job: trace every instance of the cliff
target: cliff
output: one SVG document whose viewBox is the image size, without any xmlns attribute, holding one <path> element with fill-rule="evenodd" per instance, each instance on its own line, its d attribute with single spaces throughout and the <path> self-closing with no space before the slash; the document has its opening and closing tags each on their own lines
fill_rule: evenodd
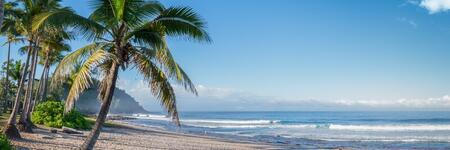
<svg viewBox="0 0 450 150">
<path fill-rule="evenodd" d="M 147 113 L 148 111 L 143 108 L 134 98 L 129 95 L 123 90 L 116 88 L 114 94 L 112 103 L 110 107 L 110 111 L 108 112 L 115 114 L 124 114 L 143 113 Z M 97 114 L 100 108 L 100 102 L 97 98 L 98 94 L 98 92 L 96 88 L 90 88 L 90 89 L 86 91 L 82 94 L 78 100 L 75 105 L 76 109 L 84 113 L 91 114 Z"/>
</svg>

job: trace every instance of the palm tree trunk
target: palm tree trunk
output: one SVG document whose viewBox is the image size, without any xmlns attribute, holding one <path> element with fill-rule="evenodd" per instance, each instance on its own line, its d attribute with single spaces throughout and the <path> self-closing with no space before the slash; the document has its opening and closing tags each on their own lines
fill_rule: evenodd
<svg viewBox="0 0 450 150">
<path fill-rule="evenodd" d="M 5 1 L 4 0 L 0 0 L 0 28 L 3 24 L 4 14 L 4 3 Z"/>
<path fill-rule="evenodd" d="M 42 91 L 43 93 L 41 98 L 40 101 L 42 101 L 46 99 L 48 90 L 48 81 L 49 77 L 50 65 L 47 65 L 46 67 L 47 69 L 45 75 L 43 85 L 44 83 L 43 87 L 43 91 Z"/>
<path fill-rule="evenodd" d="M 10 52 L 11 44 L 8 40 L 8 48 L 7 57 L 6 74 L 6 82 L 4 92 L 5 99 L 4 100 L 3 112 L 6 113 L 8 108 L 8 102 L 9 96 L 8 98 L 9 92 L 9 74 L 10 58 Z"/>
<path fill-rule="evenodd" d="M 42 72 L 41 75 L 39 82 L 38 88 L 36 92 L 35 97 L 33 102 L 33 106 L 31 112 L 35 111 L 34 110 L 35 103 L 37 103 L 41 96 L 43 83 L 46 70 L 46 68 L 44 67 Z"/>
<path fill-rule="evenodd" d="M 25 65 L 24 64 L 23 68 L 19 84 L 16 95 L 14 103 L 13 109 L 7 123 L 4 128 L 3 132 L 8 138 L 12 139 L 17 138 L 21 138 L 20 134 L 16 126 L 16 121 L 18 110 L 20 106 L 20 100 L 23 90 L 23 88 L 26 76 L 27 76 L 27 72 L 32 52 L 31 45 L 28 49 L 28 52 Z"/>
<path fill-rule="evenodd" d="M 35 60 L 34 65 L 32 69 L 32 79 L 30 85 L 31 83 L 31 90 L 30 95 L 28 99 L 29 99 L 29 104 L 27 109 L 26 110 L 26 129 L 25 131 L 28 132 L 32 132 L 32 128 L 34 125 L 31 120 L 31 111 L 34 106 L 35 101 L 34 101 L 33 97 L 34 85 L 36 73 L 37 66 L 38 60 L 38 49 L 35 49 Z"/>
<path fill-rule="evenodd" d="M 20 117 L 18 124 L 19 130 L 21 131 L 28 132 L 32 132 L 30 119 L 29 116 L 30 116 L 29 113 L 32 103 L 33 87 L 36 69 L 37 59 L 37 49 L 32 48 L 33 50 L 32 62 L 31 69 L 31 73 L 29 74 L 28 85 L 26 93 L 25 101 L 23 106 L 23 110 Z"/>
<path fill-rule="evenodd" d="M 46 55 L 46 61 L 45 59 L 43 74 L 42 72 L 43 77 L 40 82 L 41 83 L 42 83 L 40 87 L 40 91 L 38 92 L 39 94 L 39 98 L 36 100 L 41 101 L 43 101 L 45 99 L 46 95 L 47 83 L 49 68 L 49 52 L 47 52 Z"/>
<path fill-rule="evenodd" d="M 29 104 L 27 109 L 26 110 L 26 127 L 25 131 L 28 132 L 32 132 L 32 127 L 33 129 L 34 125 L 31 120 L 31 113 L 32 109 L 34 106 L 35 102 L 33 98 L 34 85 L 36 72 L 38 61 L 38 51 L 36 48 L 35 53 L 35 60 L 34 65 L 32 69 L 32 80 L 30 84 L 31 84 L 31 92 L 29 98 Z"/>
<path fill-rule="evenodd" d="M 108 84 L 107 82 L 108 87 L 105 90 L 105 95 L 106 95 L 102 100 L 102 104 L 94 126 L 90 133 L 81 147 L 82 150 L 91 150 L 93 149 L 98 138 L 99 137 L 102 126 L 104 123 L 108 114 L 110 105 L 111 105 L 112 99 L 114 93 L 116 82 L 118 74 L 118 65 L 114 61 L 111 67 L 110 73 L 107 78 Z"/>
</svg>

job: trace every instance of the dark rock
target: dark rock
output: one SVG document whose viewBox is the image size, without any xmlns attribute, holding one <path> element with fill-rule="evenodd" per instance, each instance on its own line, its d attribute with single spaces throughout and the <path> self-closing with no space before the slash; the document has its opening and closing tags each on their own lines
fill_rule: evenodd
<svg viewBox="0 0 450 150">
<path fill-rule="evenodd" d="M 137 101 L 123 90 L 121 89 L 116 88 L 114 94 L 112 102 L 110 107 L 110 111 L 108 112 L 115 114 L 127 114 L 144 113 L 148 113 Z M 98 94 L 98 90 L 94 87 L 93 87 L 83 92 L 83 93 L 78 100 L 75 105 L 77 109 L 78 110 L 85 114 L 97 114 L 99 111 L 100 107 L 100 103 L 98 99 L 97 100 Z"/>
<path fill-rule="evenodd" d="M 53 133 L 57 133 L 57 130 L 55 129 L 50 129 L 50 132 Z"/>
</svg>

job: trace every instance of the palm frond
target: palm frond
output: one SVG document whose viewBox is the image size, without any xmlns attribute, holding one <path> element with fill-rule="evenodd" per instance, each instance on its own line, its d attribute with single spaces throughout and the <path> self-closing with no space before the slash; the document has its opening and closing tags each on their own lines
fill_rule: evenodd
<svg viewBox="0 0 450 150">
<path fill-rule="evenodd" d="M 63 58 L 56 68 L 53 75 L 51 83 L 51 88 L 53 89 L 58 87 L 64 83 L 64 82 L 76 68 L 76 65 L 86 57 L 90 55 L 96 51 L 102 48 L 109 43 L 93 43 L 88 45 L 87 45 L 71 53 Z"/>
<path fill-rule="evenodd" d="M 90 86 L 93 81 L 91 76 L 92 74 L 92 70 L 99 65 L 106 61 L 114 60 L 115 56 L 111 54 L 106 51 L 100 49 L 96 51 L 83 63 L 83 64 L 76 74 L 71 87 L 68 94 L 65 107 L 67 113 L 72 108 L 74 103 L 78 98 L 81 93 L 86 89 L 90 87 Z"/>
<path fill-rule="evenodd" d="M 40 14 L 33 18 L 32 30 L 35 31 L 41 28 L 45 25 L 47 27 L 61 28 L 68 27 L 72 27 L 78 30 L 84 36 L 89 39 L 102 36 L 103 34 L 107 32 L 107 30 L 101 25 L 89 19 L 87 19 L 81 16 L 74 13 L 74 11 L 69 8 L 66 7 L 56 11 L 46 12 Z"/>
<path fill-rule="evenodd" d="M 154 27 L 150 22 L 139 27 L 128 33 L 125 37 L 126 40 L 130 40 L 133 42 L 138 44 L 138 45 L 151 47 L 156 49 L 164 47 L 165 42 L 164 44 L 163 38 L 164 39 L 163 29 Z"/>
<path fill-rule="evenodd" d="M 114 10 L 111 0 L 93 0 L 89 2 L 91 3 L 90 4 L 94 9 L 93 13 L 89 16 L 89 19 L 93 20 L 103 25 L 109 29 L 110 28 L 117 24 L 116 16 Z"/>
<path fill-rule="evenodd" d="M 110 69 L 112 65 L 112 61 L 109 61 L 104 63 L 101 65 L 97 67 L 101 68 L 99 69 L 101 72 L 101 79 L 102 79 L 99 84 L 98 93 L 99 91 L 98 99 L 100 100 L 104 100 L 106 96 L 107 96 L 105 92 L 107 91 L 108 83 L 108 78 L 107 78 L 110 74 Z"/>
<path fill-rule="evenodd" d="M 164 27 L 165 33 L 170 36 L 183 36 L 194 40 L 211 42 L 211 39 L 208 34 L 205 30 L 206 24 L 200 16 L 191 9 L 193 8 L 185 7 L 172 7 L 166 9 L 153 21 L 156 26 L 160 25 Z"/>
<path fill-rule="evenodd" d="M 107 27 L 116 27 L 119 22 L 124 22 L 127 26 L 132 27 L 136 27 L 141 24 L 151 16 L 154 16 L 158 14 L 162 11 L 164 7 L 160 3 L 156 1 L 134 0 L 93 0 L 90 5 L 94 7 L 94 12 L 90 16 L 91 19 L 97 21 L 101 23 Z"/>
<path fill-rule="evenodd" d="M 163 49 L 158 49 L 156 52 L 156 57 L 155 57 L 158 61 L 158 62 L 162 64 L 166 71 L 168 76 L 175 80 L 178 83 L 184 86 L 185 89 L 195 94 L 196 95 L 198 94 L 194 84 L 192 82 L 187 75 L 176 62 L 168 48 L 161 48 Z"/>
<path fill-rule="evenodd" d="M 161 13 L 165 8 L 160 2 L 156 1 L 146 1 L 148 2 L 143 2 L 145 3 L 141 5 L 140 4 L 139 9 L 136 9 L 142 13 L 139 13 L 146 16 L 144 17 L 152 17 Z"/>
<path fill-rule="evenodd" d="M 22 44 L 25 43 L 26 39 L 24 38 L 14 37 L 12 38 L 8 38 L 8 40 L 2 45 L 4 46 L 8 44 L 9 43 L 14 44 L 18 43 Z"/>
<path fill-rule="evenodd" d="M 177 109 L 176 104 L 176 98 L 174 90 L 170 84 L 169 80 L 161 69 L 157 67 L 154 63 L 141 53 L 137 52 L 132 55 L 132 56 L 138 71 L 143 75 L 145 80 L 149 82 L 149 85 L 151 89 L 152 94 L 156 97 L 172 117 L 175 124 L 179 125 L 179 121 Z"/>
<path fill-rule="evenodd" d="M 179 71 L 180 71 L 182 80 L 177 80 L 179 84 L 183 85 L 185 89 L 195 94 L 195 95 L 199 95 L 198 94 L 197 90 L 195 86 L 188 76 L 186 72 L 177 64 Z"/>
</svg>

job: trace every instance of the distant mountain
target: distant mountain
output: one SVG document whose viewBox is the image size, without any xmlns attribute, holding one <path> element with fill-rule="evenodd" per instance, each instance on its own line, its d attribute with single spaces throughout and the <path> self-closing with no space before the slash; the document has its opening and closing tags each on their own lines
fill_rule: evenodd
<svg viewBox="0 0 450 150">
<path fill-rule="evenodd" d="M 110 107 L 110 111 L 108 112 L 115 114 L 122 114 L 143 113 L 148 113 L 148 111 L 146 110 L 132 97 L 123 90 L 116 88 L 114 94 L 112 103 Z M 76 109 L 84 113 L 91 114 L 95 114 L 99 112 L 100 106 L 100 102 L 97 98 L 98 96 L 98 92 L 96 88 L 91 88 L 83 92 L 83 93 L 78 100 L 75 105 Z"/>
</svg>

